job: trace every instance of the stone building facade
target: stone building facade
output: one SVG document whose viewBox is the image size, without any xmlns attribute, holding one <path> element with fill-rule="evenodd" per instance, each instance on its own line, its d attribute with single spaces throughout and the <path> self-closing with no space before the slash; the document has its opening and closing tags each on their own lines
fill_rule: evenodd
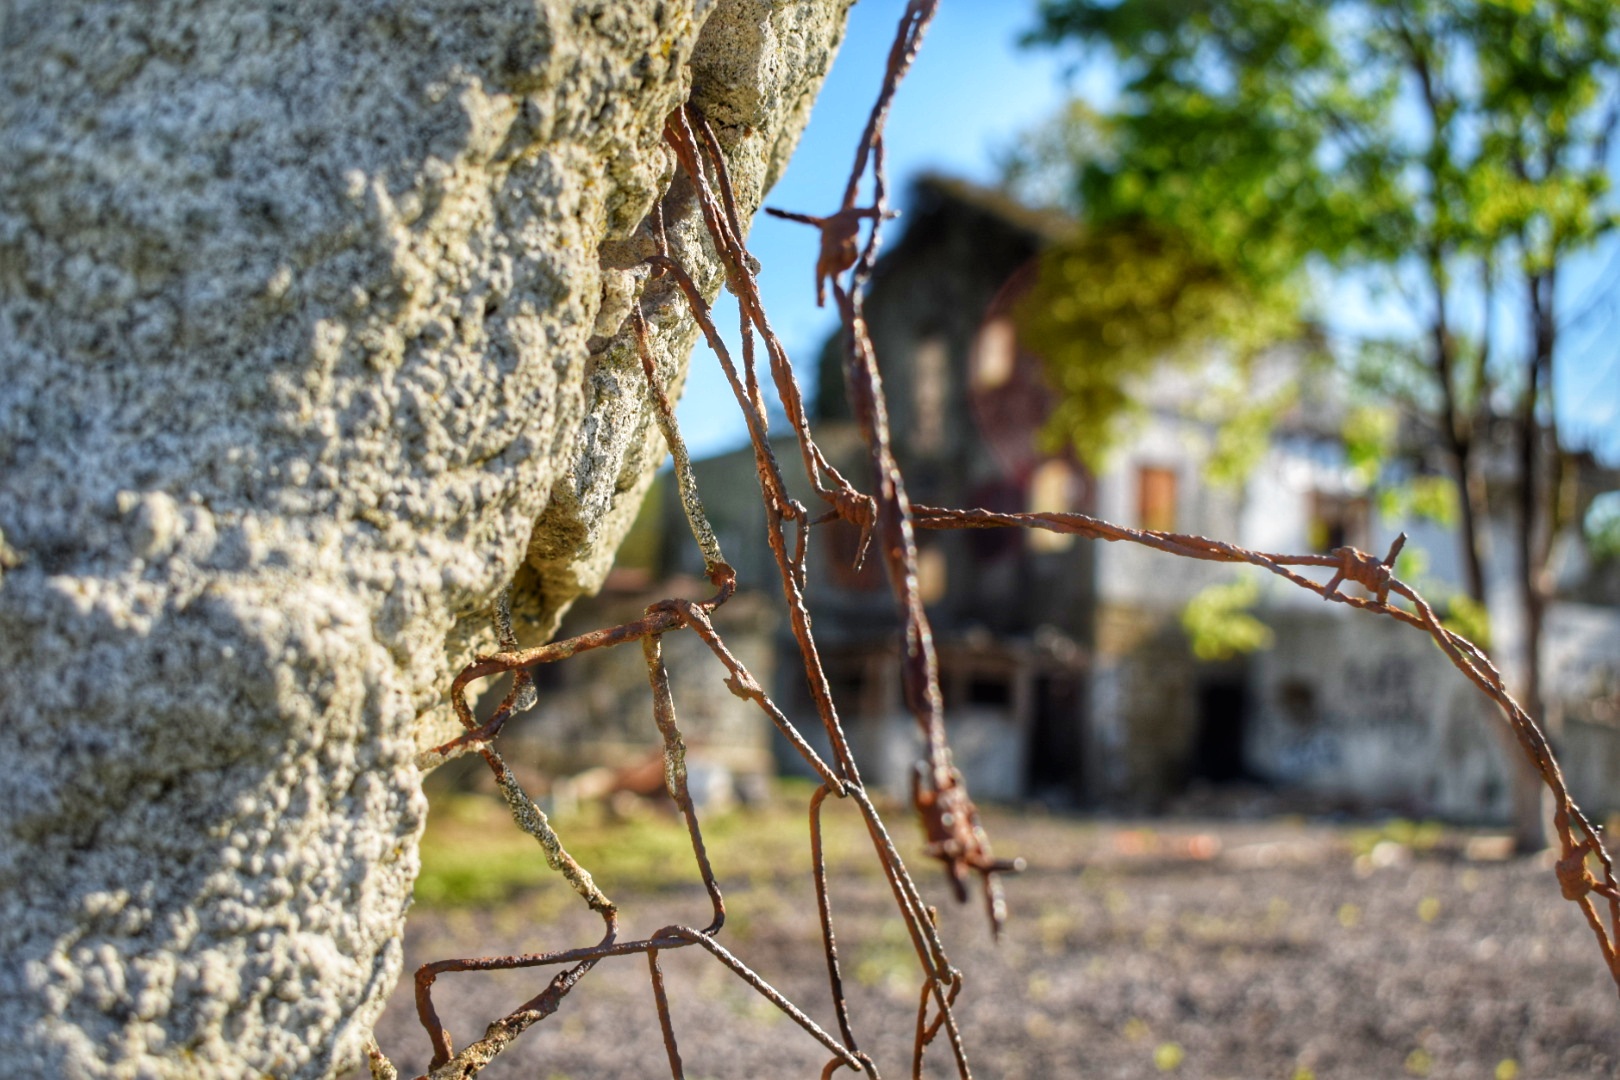
<svg viewBox="0 0 1620 1080">
<path fill-rule="evenodd" d="M 919 579 L 938 645 L 949 737 L 975 797 L 1153 810 L 1196 787 L 1240 782 L 1305 792 L 1329 804 L 1476 820 L 1505 820 L 1511 809 L 1505 740 L 1491 736 L 1497 713 L 1418 631 L 1322 600 L 1255 569 L 1181 559 L 1141 547 L 1021 530 L 920 531 Z M 1220 487 L 1205 477 L 1217 433 L 1201 374 L 1177 369 L 1138 387 L 1149 408 L 1100 474 L 1038 437 L 1052 404 L 1040 359 L 1020 347 L 1015 312 L 1045 247 L 1074 226 L 1061 216 L 1031 211 L 995 193 L 936 176 L 914 185 L 903 235 L 877 266 L 867 308 L 908 493 L 920 505 L 1089 513 L 1120 524 L 1201 534 L 1272 552 L 1324 552 L 1343 543 L 1381 553 L 1402 530 L 1426 553 L 1425 588 L 1441 594 L 1461 587 L 1455 537 L 1432 522 L 1385 519 L 1343 446 L 1344 409 L 1331 379 L 1284 352 L 1260 366 L 1255 379 L 1297 382 L 1296 403 L 1275 423 L 1265 452 L 1239 488 Z M 855 569 L 856 531 L 840 522 L 814 530 L 809 597 L 827 674 L 866 776 L 903 791 L 916 756 L 917 736 L 900 694 L 899 621 L 877 560 Z M 1595 813 L 1620 808 L 1612 780 L 1620 774 L 1619 617 L 1613 604 L 1582 602 L 1582 564 L 1572 560 L 1546 631 L 1553 713 L 1574 793 Z M 796 719 L 814 714 L 776 603 L 775 570 L 763 540 L 752 451 L 742 450 L 697 463 L 699 483 L 728 556 L 761 603 L 726 635 L 752 635 L 759 664 L 774 653 L 774 697 Z M 1272 632 L 1271 647 L 1227 660 L 1199 659 L 1182 625 L 1182 611 L 1200 589 L 1261 578 L 1252 613 Z M 863 487 L 866 455 L 846 403 L 838 342 L 829 342 L 818 367 L 816 438 L 830 459 Z M 668 483 L 641 534 L 663 537 L 638 557 L 650 578 L 701 571 Z M 784 440 L 778 459 L 796 462 L 798 450 Z"/>
</svg>

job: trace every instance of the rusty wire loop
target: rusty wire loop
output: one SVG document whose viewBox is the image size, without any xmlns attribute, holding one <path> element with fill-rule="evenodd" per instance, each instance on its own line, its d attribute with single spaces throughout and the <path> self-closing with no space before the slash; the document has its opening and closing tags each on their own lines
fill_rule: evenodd
<svg viewBox="0 0 1620 1080">
<path fill-rule="evenodd" d="M 998 878 L 1022 862 L 996 859 L 946 743 L 937 658 L 917 582 L 915 529 L 1033 528 L 1146 546 L 1178 557 L 1256 565 L 1328 600 L 1396 619 L 1426 632 L 1459 670 L 1503 710 L 1523 750 L 1553 793 L 1562 854 L 1555 867 L 1561 892 L 1582 909 L 1616 984 L 1620 987 L 1620 887 L 1600 834 L 1572 800 L 1543 732 L 1506 690 L 1501 675 L 1476 646 L 1442 626 L 1428 602 L 1391 572 L 1404 535 L 1383 559 L 1346 547 L 1325 556 L 1262 553 L 1200 536 L 1127 528 L 1081 514 L 1017 514 L 913 505 L 895 459 L 878 365 L 866 329 L 861 296 L 876 259 L 882 222 L 889 217 L 882 130 L 895 91 L 917 52 L 938 0 L 908 0 L 839 210 L 825 216 L 770 210 L 822 230 L 816 269 L 817 302 L 830 284 L 842 321 L 846 374 L 855 416 L 865 438 L 876 489 L 870 496 L 855 489 L 818 448 L 791 364 L 765 313 L 720 141 L 706 118 L 689 104 L 673 111 L 664 129 L 739 306 L 743 365 L 735 363 L 694 280 L 668 250 L 662 206 L 655 206 L 652 228 L 658 251 L 647 260 L 657 277 L 674 283 L 722 367 L 749 429 L 771 549 L 817 719 L 828 737 L 832 761 L 824 760 L 724 643 L 712 617 L 738 587 L 703 508 L 690 461 L 655 363 L 641 306 L 633 308 L 634 329 L 652 410 L 672 456 L 681 504 L 715 593 L 707 600 L 672 598 L 650 605 L 640 618 L 541 646 L 520 649 L 511 629 L 509 594 L 503 593 L 492 612 L 500 652 L 477 657 L 451 682 L 450 699 L 464 733 L 418 758 L 424 770 L 469 751 L 483 756 L 517 825 L 536 839 L 546 861 L 604 921 L 603 938 L 595 945 L 547 952 L 437 961 L 416 972 L 416 1009 L 434 1050 L 428 1080 L 473 1077 L 528 1028 L 546 1018 L 599 961 L 643 953 L 672 1077 L 684 1076 L 659 957 L 662 952 L 697 945 L 772 1003 L 831 1054 L 823 1078 L 844 1068 L 876 1078 L 878 1066 L 859 1049 L 841 972 L 823 841 L 822 816 L 827 798 L 848 799 L 861 815 L 922 971 L 910 1072 L 921 1078 L 926 1049 L 944 1032 L 959 1077 L 972 1076 L 953 1008 L 965 982 L 940 944 L 936 912 L 926 904 L 860 777 L 813 637 L 806 597 L 811 526 L 841 519 L 861 530 L 861 558 L 875 539 L 903 625 L 902 674 L 905 699 L 924 740 L 912 795 L 930 856 L 942 862 L 959 901 L 970 873 L 980 875 L 991 930 L 999 932 L 1006 910 Z M 534 703 L 533 667 L 633 641 L 642 643 L 654 720 L 663 742 L 665 788 L 687 826 L 697 872 L 712 902 L 708 927 L 667 926 L 643 940 L 618 941 L 618 910 L 575 859 L 495 750 L 494 742 L 509 717 Z M 717 942 L 726 911 L 687 785 L 685 753 L 661 646 L 665 633 L 693 631 L 723 665 L 728 690 L 763 711 L 822 781 L 808 804 L 812 876 L 837 1038 Z M 457 1053 L 433 1005 L 432 988 L 440 974 L 562 966 L 537 996 L 488 1026 L 483 1037 Z M 756 364 L 756 332 L 811 488 L 827 509 L 815 519 L 791 495 L 772 447 Z M 514 671 L 514 686 L 489 720 L 479 724 L 466 699 L 473 682 Z M 392 1077 L 393 1067 L 373 1044 L 367 1049 L 374 1077 Z M 869 164 L 874 178 L 872 206 L 855 206 Z M 1332 569 L 1325 585 L 1292 568 Z M 1371 598 L 1341 593 L 1344 583 L 1358 584 Z M 1607 900 L 1607 921 L 1592 899 Z M 1412 608 L 1391 605 L 1391 593 Z"/>
</svg>

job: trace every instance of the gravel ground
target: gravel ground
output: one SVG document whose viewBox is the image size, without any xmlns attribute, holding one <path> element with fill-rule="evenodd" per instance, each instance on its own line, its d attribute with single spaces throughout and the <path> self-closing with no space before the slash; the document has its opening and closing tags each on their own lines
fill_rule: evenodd
<svg viewBox="0 0 1620 1080">
<path fill-rule="evenodd" d="M 1579 909 L 1562 900 L 1546 860 L 1499 860 L 1488 838 L 1280 820 L 1126 823 L 1002 814 L 987 818 L 999 852 L 1024 854 L 1032 868 L 1008 884 L 1012 918 L 1000 944 L 993 944 L 978 908 L 952 904 L 937 869 L 908 852 L 926 896 L 940 907 L 947 949 L 967 979 L 957 1013 L 977 1077 L 1215 1077 L 1311 1080 L 1416 1076 L 1508 1080 L 1614 1076 L 1620 1063 L 1620 1003 Z M 668 1075 L 643 959 L 628 956 L 598 966 L 548 1021 L 528 1033 L 482 1076 L 547 1080 Z M 813 1040 L 710 957 L 692 948 L 662 956 L 687 1078 L 816 1077 L 829 1056 Z M 888 1077 L 907 1076 L 917 988 L 914 963 L 886 887 L 867 859 L 835 869 L 834 906 L 857 1039 Z M 543 950 L 594 943 L 601 923 L 560 892 L 542 888 L 489 912 L 418 910 L 407 927 L 406 970 L 377 1032 L 405 1076 L 424 1069 L 428 1047 L 410 1001 L 410 972 L 425 961 L 453 956 Z M 834 1027 L 808 875 L 803 867 L 750 867 L 746 849 L 713 852 L 731 913 L 721 941 L 830 1030 Z M 545 975 L 530 973 L 444 975 L 435 999 L 459 1046 L 544 985 Z M 624 939 L 673 922 L 704 925 L 706 898 L 696 886 L 630 894 L 606 886 L 624 914 Z M 930 1049 L 925 1076 L 955 1076 L 947 1047 Z"/>
</svg>

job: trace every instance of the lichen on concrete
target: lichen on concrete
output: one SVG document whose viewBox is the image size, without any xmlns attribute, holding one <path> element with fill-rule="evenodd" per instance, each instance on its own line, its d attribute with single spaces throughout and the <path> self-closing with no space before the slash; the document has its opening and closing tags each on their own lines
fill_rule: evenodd
<svg viewBox="0 0 1620 1080">
<path fill-rule="evenodd" d="M 10 1073 L 43 1076 L 323 1076 L 355 1063 L 398 967 L 424 805 L 414 753 L 445 731 L 448 679 L 489 636 L 487 608 L 516 576 L 531 633 L 546 631 L 574 595 L 596 587 L 662 453 L 624 317 L 642 295 L 662 372 L 682 372 L 696 332 L 669 291 L 645 279 L 646 213 L 662 198 L 674 247 L 712 295 L 720 276 L 660 138 L 665 115 L 690 96 L 715 122 L 749 212 L 783 166 L 840 36 L 847 0 L 562 2 L 263 5 L 207 0 L 17 0 L 0 17 L 0 501 L 0 1037 Z"/>
</svg>

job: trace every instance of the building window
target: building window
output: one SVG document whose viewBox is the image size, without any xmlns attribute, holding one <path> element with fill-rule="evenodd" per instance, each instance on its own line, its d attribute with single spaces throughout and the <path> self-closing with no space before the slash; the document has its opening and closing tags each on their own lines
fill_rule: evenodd
<svg viewBox="0 0 1620 1080">
<path fill-rule="evenodd" d="M 919 598 L 924 605 L 936 604 L 945 597 L 948 585 L 948 564 L 945 549 L 936 543 L 918 547 L 917 570 Z"/>
<path fill-rule="evenodd" d="M 1314 491 L 1310 496 L 1309 511 L 1310 516 L 1307 539 L 1312 551 L 1324 554 L 1345 546 L 1364 549 L 1368 544 L 1369 504 L 1366 497 L 1334 495 Z"/>
<path fill-rule="evenodd" d="M 1013 702 L 1013 690 L 1010 680 L 1006 675 L 998 673 L 979 673 L 969 677 L 965 690 L 966 705 L 1003 709 L 1010 708 Z"/>
<path fill-rule="evenodd" d="M 1307 731 L 1317 726 L 1318 718 L 1315 688 L 1309 682 L 1298 679 L 1289 679 L 1280 684 L 1277 691 L 1277 701 L 1280 713 L 1286 722 L 1296 730 Z"/>
<path fill-rule="evenodd" d="M 967 651 L 953 650 L 943 658 L 941 689 L 947 715 L 964 710 L 989 709 L 1006 713 L 1015 705 L 1014 672 L 980 651 L 970 647 Z"/>
<path fill-rule="evenodd" d="M 1154 466 L 1140 466 L 1137 471 L 1137 502 L 1139 526 L 1144 529 L 1159 531 L 1174 531 L 1176 527 L 1177 478 L 1175 471 L 1169 468 Z"/>
<path fill-rule="evenodd" d="M 1017 332 L 1012 320 L 1005 317 L 998 317 L 984 324 L 978 335 L 972 363 L 972 389 L 980 392 L 993 390 L 1006 384 L 1012 379 L 1017 359 Z"/>
<path fill-rule="evenodd" d="M 873 712 L 875 704 L 871 697 L 872 688 L 866 655 L 834 652 L 824 657 L 824 671 L 831 697 L 838 710 L 848 718 L 865 718 Z"/>
<path fill-rule="evenodd" d="M 1029 482 L 1029 511 L 1033 513 L 1068 513 L 1074 508 L 1075 474 L 1071 466 L 1063 460 L 1053 459 L 1044 462 L 1035 469 Z M 1067 550 L 1074 545 L 1074 534 L 1053 532 L 1040 529 L 1031 529 L 1026 537 L 1031 551 L 1046 553 Z"/>
<path fill-rule="evenodd" d="M 936 452 L 945 447 L 946 411 L 949 394 L 949 359 L 946 341 L 936 335 L 923 339 L 916 347 L 913 366 L 915 421 L 911 442 L 914 450 L 927 453 Z"/>
</svg>

